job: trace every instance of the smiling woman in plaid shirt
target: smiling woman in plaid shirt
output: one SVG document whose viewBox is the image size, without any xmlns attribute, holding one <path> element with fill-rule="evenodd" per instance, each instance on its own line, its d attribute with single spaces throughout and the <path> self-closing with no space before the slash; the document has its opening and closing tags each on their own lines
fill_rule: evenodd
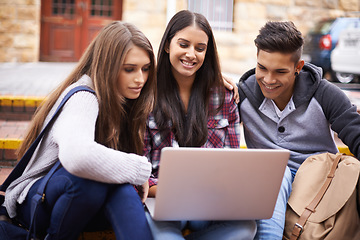
<svg viewBox="0 0 360 240">
<path fill-rule="evenodd" d="M 157 98 L 153 113 L 148 117 L 145 141 L 145 154 L 151 162 L 153 167 L 153 176 L 150 180 L 150 187 L 149 196 L 155 197 L 161 148 L 170 146 L 177 147 L 235 148 L 239 147 L 240 132 L 239 113 L 231 91 L 226 90 L 224 86 L 215 42 L 210 25 L 203 15 L 184 10 L 179 12 L 170 20 L 159 47 L 157 76 L 158 80 L 157 89 Z M 186 226 L 193 232 L 185 237 L 187 239 L 253 239 L 256 228 L 254 221 L 154 221 L 148 213 L 147 217 L 155 239 L 184 239 L 180 231 Z"/>
</svg>

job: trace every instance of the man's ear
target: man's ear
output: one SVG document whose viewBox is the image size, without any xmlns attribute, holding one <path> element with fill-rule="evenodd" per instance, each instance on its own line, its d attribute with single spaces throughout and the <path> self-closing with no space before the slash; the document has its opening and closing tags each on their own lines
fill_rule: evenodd
<svg viewBox="0 0 360 240">
<path fill-rule="evenodd" d="M 300 73 L 300 72 L 302 69 L 305 63 L 304 60 L 299 60 L 299 61 L 296 65 L 296 72 L 299 73 Z"/>
</svg>

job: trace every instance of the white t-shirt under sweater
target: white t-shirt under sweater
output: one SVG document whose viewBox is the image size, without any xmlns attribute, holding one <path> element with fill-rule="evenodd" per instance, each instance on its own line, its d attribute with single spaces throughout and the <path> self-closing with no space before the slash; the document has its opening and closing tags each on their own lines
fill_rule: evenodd
<svg viewBox="0 0 360 240">
<path fill-rule="evenodd" d="M 141 185 L 147 181 L 151 173 L 151 166 L 146 157 L 134 154 L 130 154 L 108 148 L 95 142 L 95 126 L 99 109 L 97 98 L 94 94 L 86 91 L 81 91 L 74 94 L 63 107 L 63 108 L 50 130 L 43 138 L 24 172 L 22 176 L 13 182 L 7 189 L 6 194 L 5 205 L 11 218 L 16 215 L 16 203 L 22 203 L 25 199 L 27 194 L 33 183 L 46 174 L 56 162 L 59 159 L 62 165 L 67 171 L 76 176 L 101 182 L 116 184 L 129 183 L 135 185 Z M 45 121 L 47 123 L 59 104 L 61 100 L 70 89 L 80 85 L 85 85 L 93 88 L 91 79 L 85 74 L 80 80 L 66 89 L 54 106 Z"/>
</svg>

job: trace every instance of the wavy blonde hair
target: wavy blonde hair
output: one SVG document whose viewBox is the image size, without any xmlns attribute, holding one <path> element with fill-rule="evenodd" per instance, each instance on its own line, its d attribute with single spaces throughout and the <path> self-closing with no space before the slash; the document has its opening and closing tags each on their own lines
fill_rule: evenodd
<svg viewBox="0 0 360 240">
<path fill-rule="evenodd" d="M 49 96 L 46 100 L 36 112 L 22 144 L 17 152 L 19 160 L 22 157 L 40 132 L 46 118 L 50 111 L 61 94 L 67 87 L 76 82 L 85 74 L 89 76 L 93 83 L 99 104 L 99 113 L 96 124 L 95 137 L 97 142 L 111 148 L 119 150 L 141 154 L 143 153 L 143 142 L 146 120 L 153 107 L 156 84 L 155 69 L 155 63 L 153 49 L 150 42 L 142 32 L 132 24 L 116 21 L 104 27 L 90 44 L 72 72 Z M 148 53 L 150 60 L 150 69 L 148 79 L 141 92 L 139 98 L 132 100 L 128 100 L 121 96 L 117 87 L 118 76 L 126 55 L 134 45 L 143 49 Z"/>
</svg>

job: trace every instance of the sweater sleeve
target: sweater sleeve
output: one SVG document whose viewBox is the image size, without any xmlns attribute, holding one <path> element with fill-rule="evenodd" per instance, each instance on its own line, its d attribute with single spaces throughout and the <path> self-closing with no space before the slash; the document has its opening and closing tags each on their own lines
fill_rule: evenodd
<svg viewBox="0 0 360 240">
<path fill-rule="evenodd" d="M 334 85 L 330 83 L 326 82 L 326 80 L 322 80 L 321 86 L 317 92 L 317 98 L 321 103 L 324 112 L 330 124 L 332 129 L 337 133 L 339 137 L 349 148 L 351 152 L 360 160 L 360 116 L 357 110 L 356 106 L 352 105 L 349 99 L 344 92 Z"/>
<path fill-rule="evenodd" d="M 72 96 L 63 108 L 52 129 L 52 133 L 55 144 L 57 144 L 59 151 L 58 155 L 60 161 L 64 168 L 72 174 L 79 177 L 106 183 L 114 183 L 118 184 L 125 183 L 140 185 L 147 181 L 151 172 L 151 166 L 146 157 L 133 154 L 126 153 L 109 148 L 95 142 L 95 127 L 99 109 L 97 100 L 94 94 L 87 92 L 78 92 Z"/>
</svg>

